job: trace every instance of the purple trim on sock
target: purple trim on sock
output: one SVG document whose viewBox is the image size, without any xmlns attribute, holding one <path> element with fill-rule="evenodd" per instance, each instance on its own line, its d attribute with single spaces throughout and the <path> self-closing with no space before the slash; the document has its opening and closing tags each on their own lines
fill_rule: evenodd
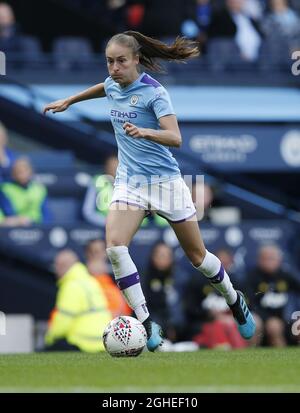
<svg viewBox="0 0 300 413">
<path fill-rule="evenodd" d="M 138 272 L 136 272 L 120 279 L 116 280 L 118 286 L 120 290 L 123 290 L 128 288 L 140 282 L 140 278 Z"/>
<path fill-rule="evenodd" d="M 211 278 L 209 278 L 210 283 L 215 284 L 221 283 L 223 281 L 224 275 L 224 268 L 222 264 L 221 265 L 220 269 L 218 273 L 218 274 Z"/>
<path fill-rule="evenodd" d="M 140 82 L 146 84 L 151 85 L 155 88 L 161 87 L 161 84 L 154 79 L 149 76 L 146 74 L 141 78 Z"/>
</svg>

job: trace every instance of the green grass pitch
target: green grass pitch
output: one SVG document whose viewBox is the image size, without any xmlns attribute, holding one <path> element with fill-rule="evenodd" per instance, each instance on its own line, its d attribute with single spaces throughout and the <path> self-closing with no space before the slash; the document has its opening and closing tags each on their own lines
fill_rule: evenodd
<svg viewBox="0 0 300 413">
<path fill-rule="evenodd" d="M 95 355 L 76 353 L 42 353 L 11 355 L 1 355 L 0 360 L 0 392 L 131 392 L 135 393 L 142 392 L 195 392 L 300 392 L 300 347 L 284 349 L 252 349 L 228 352 L 224 351 L 201 350 L 193 353 L 144 353 L 136 358 L 112 358 L 106 353 Z"/>
</svg>

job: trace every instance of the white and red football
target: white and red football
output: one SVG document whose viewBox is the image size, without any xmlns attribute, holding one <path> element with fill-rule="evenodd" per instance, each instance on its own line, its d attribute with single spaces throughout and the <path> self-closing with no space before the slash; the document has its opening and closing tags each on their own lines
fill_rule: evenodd
<svg viewBox="0 0 300 413">
<path fill-rule="evenodd" d="M 147 342 L 147 335 L 143 324 L 133 317 L 127 316 L 119 316 L 112 320 L 105 329 L 103 335 L 103 342 L 106 350 L 112 357 L 135 357 L 141 354 Z"/>
</svg>

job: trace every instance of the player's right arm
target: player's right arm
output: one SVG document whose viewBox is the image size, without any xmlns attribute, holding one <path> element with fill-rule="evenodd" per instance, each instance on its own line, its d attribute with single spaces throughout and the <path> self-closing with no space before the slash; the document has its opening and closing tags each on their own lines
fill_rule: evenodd
<svg viewBox="0 0 300 413">
<path fill-rule="evenodd" d="M 65 111 L 70 106 L 75 103 L 80 102 L 86 100 L 98 98 L 105 97 L 106 95 L 104 87 L 104 83 L 99 83 L 75 95 L 69 97 L 65 99 L 58 100 L 50 103 L 44 108 L 43 112 L 45 115 L 48 110 L 52 111 L 52 113 L 61 112 Z"/>
</svg>

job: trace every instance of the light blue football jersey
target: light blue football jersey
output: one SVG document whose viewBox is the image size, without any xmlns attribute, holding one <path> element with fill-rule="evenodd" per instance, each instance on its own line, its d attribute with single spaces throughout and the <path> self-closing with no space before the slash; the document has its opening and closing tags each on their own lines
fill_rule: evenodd
<svg viewBox="0 0 300 413">
<path fill-rule="evenodd" d="M 122 89 L 110 76 L 105 80 L 104 86 L 110 109 L 110 115 L 118 146 L 118 155 L 119 163 L 115 184 L 124 183 L 135 186 L 150 183 L 155 183 L 175 179 L 180 176 L 180 171 L 177 162 L 170 151 L 167 147 L 152 141 L 141 138 L 133 138 L 126 134 L 123 128 L 124 122 L 129 122 L 138 127 L 155 129 L 156 130 L 160 129 L 158 119 L 167 115 L 175 114 L 167 91 L 162 85 L 150 76 L 143 72 L 133 83 Z"/>
</svg>

